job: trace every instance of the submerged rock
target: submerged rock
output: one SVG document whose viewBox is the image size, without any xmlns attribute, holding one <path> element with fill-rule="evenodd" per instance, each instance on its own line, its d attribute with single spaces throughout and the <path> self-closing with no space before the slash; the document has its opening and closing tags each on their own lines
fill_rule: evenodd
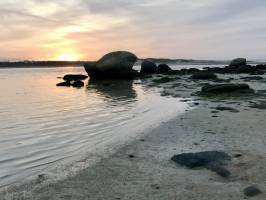
<svg viewBox="0 0 266 200">
<path fill-rule="evenodd" d="M 200 72 L 193 74 L 190 78 L 190 79 L 199 80 L 206 80 L 213 79 L 217 79 L 217 77 L 214 73 L 208 72 Z"/>
<path fill-rule="evenodd" d="M 86 71 L 91 79 L 130 79 L 135 77 L 138 73 L 134 70 L 132 69 L 134 64 L 137 60 L 137 56 L 132 53 L 125 51 L 119 51 L 115 52 L 112 52 L 102 57 L 99 61 L 86 63 L 84 66 Z"/>
<path fill-rule="evenodd" d="M 157 72 L 158 74 L 165 73 L 171 70 L 171 68 L 166 64 L 159 64 L 157 70 Z"/>
<path fill-rule="evenodd" d="M 151 61 L 146 60 L 142 62 L 141 67 L 140 73 L 141 75 L 146 74 L 155 74 L 157 72 L 157 68 L 156 64 Z"/>
<path fill-rule="evenodd" d="M 88 78 L 88 76 L 80 74 L 68 74 L 64 76 L 63 79 L 63 80 L 70 81 L 80 80 L 84 80 Z"/>
<path fill-rule="evenodd" d="M 260 102 L 253 103 L 249 106 L 252 108 L 264 110 L 266 109 L 266 101 L 258 101 Z"/>
<path fill-rule="evenodd" d="M 175 80 L 174 78 L 164 77 L 161 78 L 152 80 L 153 82 L 158 83 L 165 83 Z"/>
<path fill-rule="evenodd" d="M 84 87 L 84 82 L 80 81 L 75 81 L 71 84 L 72 87 L 81 88 L 79 87 Z"/>
<path fill-rule="evenodd" d="M 237 92 L 244 93 L 254 93 L 254 90 L 250 89 L 249 85 L 245 84 L 218 84 L 216 85 L 207 85 L 203 87 L 202 88 L 201 93 L 210 93 L 214 94 L 227 93 Z"/>
<path fill-rule="evenodd" d="M 242 77 L 239 79 L 244 80 L 248 80 L 246 81 L 253 80 L 261 80 L 264 78 L 260 76 L 250 76 L 248 77 Z"/>
<path fill-rule="evenodd" d="M 70 81 L 66 81 L 64 82 L 63 82 L 56 84 L 56 86 L 61 87 L 70 87 L 71 86 L 71 82 Z"/>
<path fill-rule="evenodd" d="M 246 188 L 243 190 L 245 196 L 249 197 L 253 197 L 258 195 L 262 193 L 260 189 L 256 186 L 250 186 Z"/>
<path fill-rule="evenodd" d="M 231 157 L 227 154 L 223 152 L 217 151 L 204 151 L 206 152 L 190 153 L 185 153 L 174 156 L 170 159 L 182 166 L 185 166 L 191 169 L 199 167 L 203 167 L 217 173 L 219 175 L 223 177 L 228 177 L 231 173 L 225 168 L 223 167 L 225 166 L 227 161 L 231 160 Z"/>
<path fill-rule="evenodd" d="M 219 106 L 215 108 L 216 110 L 223 111 L 227 111 L 235 113 L 238 113 L 239 111 L 233 108 L 229 107 L 227 107 Z"/>
</svg>

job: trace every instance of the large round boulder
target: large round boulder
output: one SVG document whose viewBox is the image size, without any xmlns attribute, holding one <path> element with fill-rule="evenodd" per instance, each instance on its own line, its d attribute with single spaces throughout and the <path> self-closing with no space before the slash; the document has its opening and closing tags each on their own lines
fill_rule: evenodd
<svg viewBox="0 0 266 200">
<path fill-rule="evenodd" d="M 91 79 L 125 79 L 132 78 L 136 75 L 136 71 L 132 69 L 134 65 L 137 60 L 137 56 L 132 53 L 125 51 L 116 51 L 118 52 L 113 52 L 109 53 L 102 57 L 99 61 L 95 62 L 89 62 L 84 65 L 86 71 Z"/>
<path fill-rule="evenodd" d="M 155 74 L 157 71 L 157 67 L 155 63 L 151 61 L 146 60 L 142 62 L 141 67 L 140 74 Z"/>
<path fill-rule="evenodd" d="M 166 64 L 159 64 L 157 70 L 157 72 L 158 74 L 165 73 L 171 70 L 171 68 Z"/>
<path fill-rule="evenodd" d="M 235 58 L 237 59 L 233 59 L 230 64 L 229 67 L 232 68 L 236 68 L 244 66 L 246 66 L 247 62 L 246 58 Z"/>
</svg>

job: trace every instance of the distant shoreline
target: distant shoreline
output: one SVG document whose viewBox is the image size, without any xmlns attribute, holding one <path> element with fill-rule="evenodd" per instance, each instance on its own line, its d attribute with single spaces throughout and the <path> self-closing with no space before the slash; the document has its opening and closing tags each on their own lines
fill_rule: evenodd
<svg viewBox="0 0 266 200">
<path fill-rule="evenodd" d="M 16 62 L 10 61 L 6 61 L 4 62 L 0 62 L 0 69 L 3 68 L 42 68 L 63 67 L 74 67 L 72 66 L 78 67 L 82 67 L 85 63 L 92 62 L 90 61 L 14 61 Z M 171 65 L 171 64 L 178 65 L 227 65 L 231 62 L 229 61 L 203 60 L 182 59 L 175 59 L 151 58 L 147 58 L 148 61 L 149 60 L 158 64 L 163 63 Z M 266 62 L 262 61 L 247 61 L 247 64 L 266 64 Z M 136 64 L 141 66 L 142 61 L 146 59 L 139 59 Z"/>
</svg>

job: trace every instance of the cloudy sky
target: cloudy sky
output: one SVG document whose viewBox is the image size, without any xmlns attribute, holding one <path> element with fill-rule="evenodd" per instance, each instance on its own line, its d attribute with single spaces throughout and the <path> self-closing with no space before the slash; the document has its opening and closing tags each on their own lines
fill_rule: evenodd
<svg viewBox="0 0 266 200">
<path fill-rule="evenodd" d="M 41 0 L 0 0 L 0 59 L 8 58 L 38 60 L 95 60 L 105 53 L 116 50 L 129 50 L 141 57 L 195 58 L 193 59 L 230 59 L 236 57 L 246 57 L 250 59 L 266 59 L 266 0 Z"/>
</svg>

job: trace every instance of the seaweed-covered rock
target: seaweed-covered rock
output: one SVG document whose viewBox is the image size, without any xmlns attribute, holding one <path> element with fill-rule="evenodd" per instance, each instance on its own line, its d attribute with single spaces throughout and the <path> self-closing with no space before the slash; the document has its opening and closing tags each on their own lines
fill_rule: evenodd
<svg viewBox="0 0 266 200">
<path fill-rule="evenodd" d="M 63 80 L 70 81 L 80 80 L 84 80 L 88 78 L 88 76 L 80 74 L 68 74 L 64 76 L 63 79 Z"/>
<path fill-rule="evenodd" d="M 190 78 L 190 79 L 199 80 L 204 80 L 217 79 L 217 77 L 214 73 L 208 72 L 200 72 L 193 74 Z"/>
<path fill-rule="evenodd" d="M 227 154 L 223 152 L 217 151 L 204 151 L 206 152 L 190 153 L 185 153 L 174 156 L 170 159 L 182 166 L 185 166 L 191 169 L 199 167 L 203 167 L 215 172 L 219 175 L 223 177 L 227 177 L 231 174 L 230 173 L 226 168 L 223 167 L 226 165 L 227 161 L 231 160 L 231 157 Z"/>
<path fill-rule="evenodd" d="M 141 67 L 140 73 L 141 75 L 146 74 L 155 74 L 157 72 L 157 68 L 156 64 L 151 61 L 147 60 L 146 60 L 142 62 Z"/>
<path fill-rule="evenodd" d="M 134 78 L 137 73 L 136 71 L 132 69 L 134 64 L 137 60 L 137 56 L 132 53 L 125 51 L 118 51 L 116 52 L 112 52 L 102 57 L 99 61 L 95 62 L 89 62 L 84 65 L 86 71 L 91 79 L 129 79 Z"/>
<path fill-rule="evenodd" d="M 56 86 L 61 87 L 70 87 L 71 86 L 71 82 L 70 81 L 66 81 L 64 82 L 63 82 L 56 84 Z"/>
<path fill-rule="evenodd" d="M 175 80 L 175 79 L 168 77 L 160 77 L 162 78 L 152 80 L 153 82 L 158 83 L 165 83 Z"/>
<path fill-rule="evenodd" d="M 226 93 L 237 92 L 254 93 L 254 90 L 250 89 L 249 85 L 245 84 L 219 84 L 215 85 L 207 85 L 203 87 L 202 88 L 201 93 L 210 93 L 215 94 Z"/>
<path fill-rule="evenodd" d="M 159 64 L 157 70 L 157 72 L 158 74 L 165 73 L 171 70 L 171 68 L 166 64 Z"/>
<path fill-rule="evenodd" d="M 181 71 L 179 70 L 171 70 L 164 73 L 166 75 L 181 75 Z"/>
</svg>

